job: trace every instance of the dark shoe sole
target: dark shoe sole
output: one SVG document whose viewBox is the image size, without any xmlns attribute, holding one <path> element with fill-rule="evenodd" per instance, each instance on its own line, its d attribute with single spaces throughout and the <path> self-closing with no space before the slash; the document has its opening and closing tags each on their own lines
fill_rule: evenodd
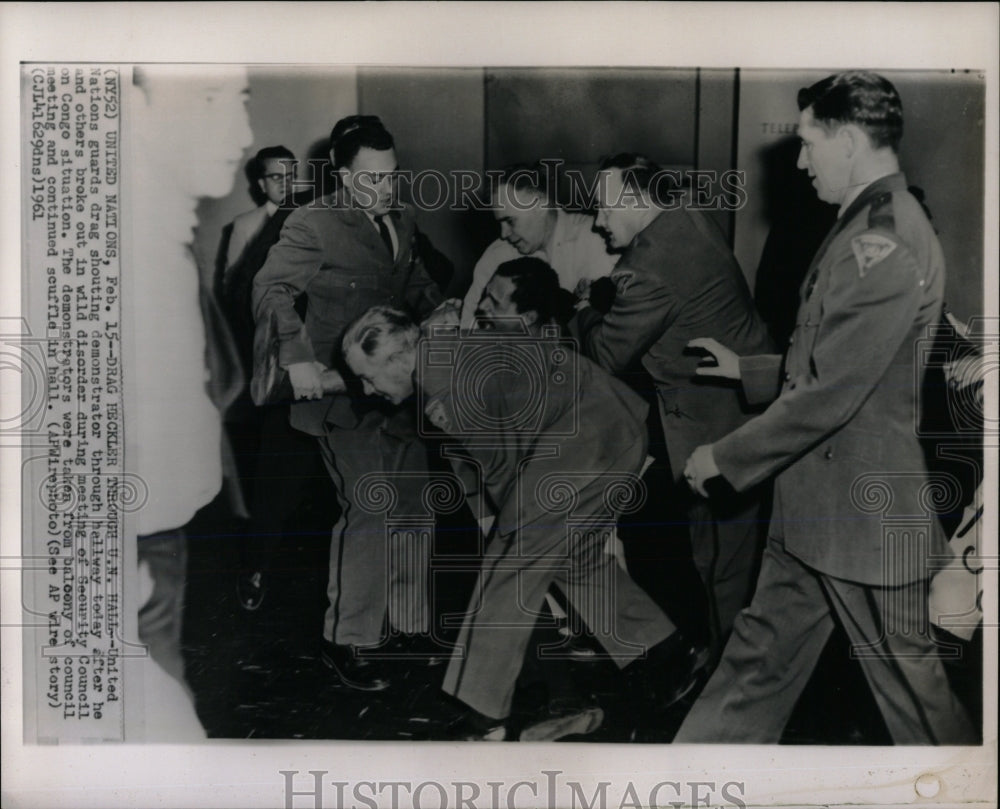
<svg viewBox="0 0 1000 809">
<path fill-rule="evenodd" d="M 711 661 L 711 656 L 708 648 L 700 647 L 694 653 L 692 667 L 686 681 L 658 707 L 663 708 L 669 708 L 687 697 L 693 690 L 706 682 L 710 674 L 709 665 Z"/>
<path fill-rule="evenodd" d="M 245 589 L 254 589 L 254 595 L 245 597 L 243 592 L 244 588 L 238 581 L 236 587 L 237 595 L 237 599 L 242 609 L 249 612 L 255 611 L 260 608 L 265 598 L 267 591 L 267 587 L 253 588 L 249 587 Z"/>
<path fill-rule="evenodd" d="M 522 730 L 519 737 L 519 741 L 552 741 L 571 735 L 585 735 L 593 732 L 601 726 L 604 718 L 603 710 L 597 706 L 577 713 L 542 721 Z"/>
<path fill-rule="evenodd" d="M 352 679 L 343 673 L 334 660 L 325 652 L 322 652 L 320 658 L 323 664 L 334 672 L 342 684 L 352 689 L 361 691 L 372 692 L 378 692 L 388 689 L 390 684 L 388 680 L 377 679 L 371 682 L 363 682 Z"/>
</svg>

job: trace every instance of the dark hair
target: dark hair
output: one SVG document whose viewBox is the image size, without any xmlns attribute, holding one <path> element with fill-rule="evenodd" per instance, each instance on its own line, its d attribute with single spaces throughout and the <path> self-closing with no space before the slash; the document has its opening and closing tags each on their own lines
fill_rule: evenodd
<svg viewBox="0 0 1000 809">
<path fill-rule="evenodd" d="M 250 180 L 258 180 L 263 178 L 266 160 L 275 159 L 285 159 L 295 161 L 295 156 L 293 152 L 283 145 L 264 147 L 257 152 L 250 162 L 251 170 Z"/>
<path fill-rule="evenodd" d="M 850 71 L 833 75 L 799 91 L 797 100 L 800 111 L 811 108 L 814 119 L 828 131 L 841 124 L 852 123 L 864 130 L 876 148 L 888 147 L 897 152 L 903 132 L 902 102 L 894 86 L 885 78 L 875 73 L 863 71 Z"/>
<path fill-rule="evenodd" d="M 384 126 L 378 116 L 370 115 L 352 115 L 339 120 L 330 133 L 330 151 L 332 152 L 334 169 L 350 166 L 362 147 L 384 152 L 395 147 L 392 136 Z"/>
<path fill-rule="evenodd" d="M 554 189 L 550 187 L 550 174 L 545 165 L 540 162 L 530 164 L 524 163 L 514 164 L 506 167 L 499 173 L 497 189 L 501 186 L 508 186 L 515 191 L 529 190 L 542 197 L 548 205 L 554 204 Z"/>
<path fill-rule="evenodd" d="M 550 323 L 561 315 L 562 292 L 558 276 L 553 268 L 543 260 L 532 257 L 520 257 L 500 264 L 494 274 L 509 279 L 513 282 L 515 288 L 511 295 L 511 301 L 516 305 L 518 313 L 536 312 L 539 323 Z"/>
<path fill-rule="evenodd" d="M 615 169 L 621 172 L 623 186 L 631 192 L 646 194 L 655 203 L 666 203 L 679 185 L 680 178 L 676 172 L 667 171 L 645 156 L 637 153 L 624 152 L 604 159 L 599 166 L 599 171 Z"/>
</svg>

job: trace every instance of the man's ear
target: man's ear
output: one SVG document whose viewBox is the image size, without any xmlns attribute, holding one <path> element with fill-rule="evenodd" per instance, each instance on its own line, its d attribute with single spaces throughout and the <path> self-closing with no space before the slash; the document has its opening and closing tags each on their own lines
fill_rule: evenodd
<svg viewBox="0 0 1000 809">
<path fill-rule="evenodd" d="M 256 182 L 260 190 L 266 195 L 266 182 L 263 178 L 259 178 Z"/>
<path fill-rule="evenodd" d="M 838 131 L 836 136 L 841 144 L 845 154 L 848 158 L 852 157 L 863 144 L 867 142 L 867 137 L 861 129 L 853 124 L 844 124 Z"/>
<path fill-rule="evenodd" d="M 415 350 L 405 346 L 403 346 L 393 352 L 386 360 L 387 364 L 407 364 L 410 360 Z"/>
</svg>

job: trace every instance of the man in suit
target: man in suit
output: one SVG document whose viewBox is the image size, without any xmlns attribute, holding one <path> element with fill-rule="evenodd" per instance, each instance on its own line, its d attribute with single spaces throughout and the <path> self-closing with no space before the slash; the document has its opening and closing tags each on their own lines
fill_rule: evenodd
<svg viewBox="0 0 1000 809">
<path fill-rule="evenodd" d="M 257 319 L 275 314 L 280 342 L 279 363 L 287 369 L 296 400 L 289 419 L 294 427 L 317 437 L 325 463 L 337 489 L 341 513 L 332 535 L 328 589 L 329 605 L 324 622 L 322 658 L 348 687 L 379 691 L 390 684 L 378 665 L 360 652 L 383 642 L 386 615 L 393 630 L 416 637 L 428 631 L 427 574 L 429 547 L 389 548 L 384 513 L 373 513 L 358 502 L 355 489 L 362 475 L 375 471 L 409 473 L 409 480 L 418 481 L 428 468 L 425 447 L 417 437 L 413 413 L 408 409 L 374 404 L 341 376 L 340 338 L 349 323 L 373 305 L 398 306 L 418 317 L 428 314 L 442 297 L 414 251 L 415 211 L 395 200 L 394 175 L 398 169 L 392 136 L 375 116 L 352 116 L 337 123 L 331 135 L 331 158 L 341 180 L 341 190 L 292 211 L 254 282 L 254 308 Z M 304 323 L 294 304 L 303 293 L 309 298 Z M 392 564 L 389 557 L 410 559 L 412 564 Z M 415 497 L 419 492 L 400 491 L 399 498 Z"/>
<path fill-rule="evenodd" d="M 557 272 L 561 288 L 575 294 L 580 281 L 594 281 L 609 275 L 617 260 L 606 248 L 604 240 L 594 231 L 592 217 L 564 210 L 554 203 L 554 190 L 548 187 L 549 175 L 544 166 L 512 166 L 503 173 L 491 199 L 494 216 L 500 227 L 500 237 L 488 246 L 474 267 L 472 281 L 463 301 L 462 326 L 470 329 L 484 289 L 498 267 L 503 263 L 524 256 L 536 257 L 547 262 Z"/>
<path fill-rule="evenodd" d="M 343 342 L 347 361 L 369 390 L 397 403 L 422 388 L 421 404 L 431 423 L 460 442 L 480 469 L 487 496 L 496 508 L 497 517 L 474 594 L 444 680 L 443 689 L 470 707 L 452 735 L 465 739 L 503 739 L 518 676 L 547 590 L 553 584 L 560 588 L 611 659 L 631 677 L 649 677 L 632 685 L 650 688 L 650 700 L 666 708 L 694 686 L 698 652 L 605 550 L 616 520 L 613 494 L 637 483 L 647 453 L 646 403 L 626 386 L 544 331 L 554 329 L 551 308 L 560 284 L 554 270 L 537 258 L 521 258 L 502 264 L 487 284 L 477 315 L 481 336 L 460 337 L 457 307 L 439 309 L 424 325 L 423 361 L 417 371 L 417 328 L 401 312 L 373 308 L 348 330 Z M 601 717 L 583 711 L 564 732 L 588 732 Z"/>
<path fill-rule="evenodd" d="M 757 551 L 759 498 L 755 492 L 721 498 L 707 504 L 679 483 L 683 462 L 697 444 L 723 436 L 749 418 L 736 387 L 726 382 L 704 384 L 695 378 L 696 358 L 685 351 L 688 340 L 706 334 L 723 335 L 749 352 L 771 350 L 766 330 L 755 309 L 743 274 L 719 231 L 703 214 L 690 208 L 688 196 L 678 191 L 662 197 L 659 189 L 670 178 L 653 163 L 639 155 L 621 154 L 604 162 L 598 174 L 596 226 L 605 232 L 610 248 L 623 252 L 611 276 L 618 290 L 611 310 L 604 316 L 584 304 L 569 326 L 587 356 L 611 373 L 623 373 L 638 359 L 653 379 L 674 487 L 669 495 L 686 505 L 694 561 L 709 594 L 713 651 L 717 656 L 738 612 L 747 604 L 753 588 Z"/>
<path fill-rule="evenodd" d="M 226 252 L 226 274 L 240 261 L 247 247 L 260 232 L 270 217 L 272 217 L 290 194 L 295 176 L 296 162 L 294 154 L 284 146 L 278 145 L 259 150 L 248 167 L 252 186 L 263 196 L 263 202 L 257 207 L 236 216 L 233 221 Z M 225 275 L 222 282 L 225 286 Z"/>
<path fill-rule="evenodd" d="M 829 77 L 799 92 L 799 168 L 808 171 L 819 198 L 840 207 L 839 218 L 814 258 L 803 285 L 796 325 L 785 357 L 740 357 L 714 341 L 698 341 L 718 362 L 703 372 L 741 380 L 749 398 L 774 400 L 765 412 L 722 438 L 695 449 L 684 472 L 699 493 L 719 475 L 740 491 L 776 474 L 774 511 L 756 595 L 739 617 L 719 667 L 677 734 L 676 741 L 776 743 L 837 621 L 850 637 L 891 737 L 898 744 L 973 744 L 976 736 L 948 681 L 927 627 L 927 585 L 930 557 L 947 558 L 951 555 L 936 517 L 914 522 L 914 515 L 927 516 L 929 497 L 925 457 L 916 436 L 919 392 L 927 358 L 915 345 L 941 315 L 945 265 L 939 242 L 918 201 L 909 192 L 896 155 L 903 125 L 901 99 L 890 81 L 869 72 L 848 72 Z"/>
<path fill-rule="evenodd" d="M 330 512 L 336 496 L 314 437 L 294 429 L 289 422 L 289 402 L 283 401 L 257 407 L 251 399 L 249 384 L 254 374 L 254 339 L 256 329 L 251 301 L 254 278 L 264 264 L 270 249 L 279 239 L 285 220 L 294 209 L 313 200 L 315 192 L 310 189 L 289 195 L 265 220 L 260 230 L 250 239 L 236 263 L 227 269 L 217 294 L 237 344 L 247 383 L 240 397 L 226 412 L 226 426 L 236 454 L 244 494 L 250 515 L 240 547 L 239 567 L 236 577 L 236 592 L 241 607 L 248 611 L 258 610 L 264 602 L 270 586 L 273 564 L 283 550 L 282 537 L 303 514 L 317 514 L 310 506 L 321 506 L 315 524 L 299 522 L 294 528 L 328 529 L 335 519 Z M 297 303 L 298 311 L 304 315 L 306 301 L 304 295 Z"/>
</svg>

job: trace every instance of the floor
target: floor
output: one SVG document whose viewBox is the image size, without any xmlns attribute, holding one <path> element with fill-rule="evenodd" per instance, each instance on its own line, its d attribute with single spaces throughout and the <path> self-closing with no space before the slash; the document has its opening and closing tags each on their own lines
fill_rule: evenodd
<svg viewBox="0 0 1000 809">
<path fill-rule="evenodd" d="M 278 543 L 266 598 L 259 609 L 250 613 L 239 606 L 234 585 L 245 528 L 230 516 L 221 499 L 202 510 L 189 527 L 189 573 L 185 604 L 184 655 L 198 713 L 210 738 L 255 738 L 419 740 L 438 735 L 453 712 L 439 689 L 446 666 L 428 667 L 405 662 L 396 663 L 393 684 L 388 690 L 373 694 L 346 689 L 317 659 L 324 607 L 330 513 L 305 513 Z M 609 662 L 541 661 L 531 653 L 522 671 L 514 703 L 513 731 L 547 718 L 550 706 L 599 704 L 606 716 L 600 728 L 589 735 L 564 739 L 594 742 L 670 742 L 695 695 L 657 715 L 645 704 L 636 704 L 616 667 Z M 783 744 L 889 744 L 887 733 L 857 663 L 850 660 L 844 635 L 834 634 L 787 727 Z M 639 513 L 623 533 L 630 566 L 637 578 L 684 630 L 698 635 L 704 602 L 680 526 Z M 969 646 L 964 660 L 949 673 L 973 714 L 982 715 L 975 696 L 981 691 L 981 644 Z M 460 515 L 437 526 L 436 553 L 456 553 L 473 541 L 469 522 Z M 436 612 L 462 612 L 472 583 L 468 575 L 455 572 L 435 606 Z M 554 643 L 560 636 L 553 627 L 536 630 L 532 643 Z"/>
</svg>

